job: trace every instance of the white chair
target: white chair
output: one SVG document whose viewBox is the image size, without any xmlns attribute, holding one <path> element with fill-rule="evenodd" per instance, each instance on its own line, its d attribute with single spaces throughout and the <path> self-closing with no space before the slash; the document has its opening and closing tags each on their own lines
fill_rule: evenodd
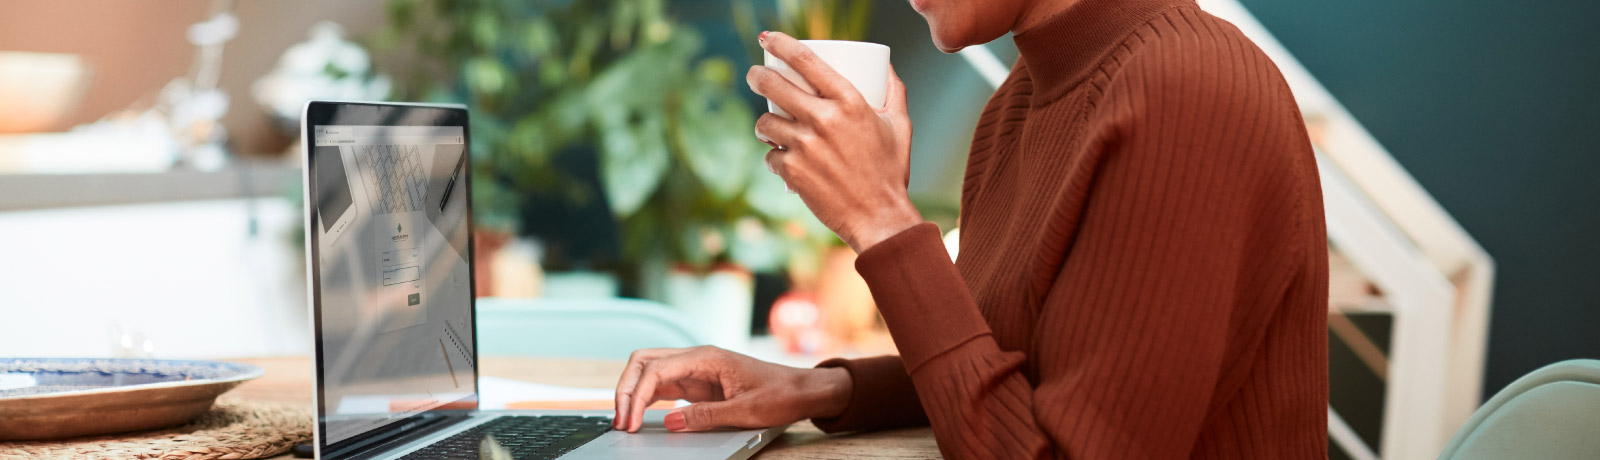
<svg viewBox="0 0 1600 460">
<path fill-rule="evenodd" d="M 560 299 L 538 298 L 479 298 L 477 302 L 477 338 L 480 355 L 506 355 L 625 360 L 635 350 L 644 348 L 687 347 L 704 343 L 677 311 L 666 305 L 642 299 L 615 298 Z"/>
</svg>

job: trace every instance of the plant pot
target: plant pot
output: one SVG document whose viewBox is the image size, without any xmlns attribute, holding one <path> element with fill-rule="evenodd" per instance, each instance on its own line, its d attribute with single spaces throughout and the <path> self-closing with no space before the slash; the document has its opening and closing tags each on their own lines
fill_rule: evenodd
<svg viewBox="0 0 1600 460">
<path fill-rule="evenodd" d="M 816 302 L 819 308 L 821 326 L 827 333 L 834 345 L 847 347 L 857 345 L 872 335 L 879 326 L 879 316 L 868 285 L 855 268 L 857 254 L 848 247 L 833 247 L 824 252 L 822 268 L 816 281 Z"/>
<path fill-rule="evenodd" d="M 474 287 L 477 296 L 482 297 L 493 296 L 495 291 L 494 278 L 494 259 L 497 252 L 511 240 L 511 235 L 505 233 L 480 229 L 474 232 L 474 250 L 473 264 L 475 283 Z"/>
<path fill-rule="evenodd" d="M 749 271 L 737 265 L 724 264 L 703 272 L 695 271 L 683 266 L 676 266 L 664 270 L 660 279 L 658 289 L 652 289 L 657 299 L 682 312 L 696 332 L 709 344 L 728 349 L 741 350 L 748 345 L 751 335 L 751 321 L 754 289 L 753 276 Z"/>
</svg>

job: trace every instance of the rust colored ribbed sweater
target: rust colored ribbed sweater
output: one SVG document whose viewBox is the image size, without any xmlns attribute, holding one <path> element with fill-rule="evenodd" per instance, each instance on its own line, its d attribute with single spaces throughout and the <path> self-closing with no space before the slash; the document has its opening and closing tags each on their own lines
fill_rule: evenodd
<svg viewBox="0 0 1600 460">
<path fill-rule="evenodd" d="M 1022 58 L 985 108 L 973 141 L 962 192 L 959 262 L 952 264 L 932 223 L 913 227 L 864 251 L 857 262 L 902 355 L 821 364 L 848 368 L 854 383 L 850 406 L 839 418 L 814 421 L 827 432 L 930 423 L 946 458 L 1126 458 L 1323 459 L 1326 454 L 1327 365 L 1326 361 L 1327 249 L 1320 190 L 1314 159 L 1294 98 L 1273 64 L 1233 26 L 1202 11 L 1190 0 L 1082 0 L 1054 18 L 1015 37 Z"/>
</svg>

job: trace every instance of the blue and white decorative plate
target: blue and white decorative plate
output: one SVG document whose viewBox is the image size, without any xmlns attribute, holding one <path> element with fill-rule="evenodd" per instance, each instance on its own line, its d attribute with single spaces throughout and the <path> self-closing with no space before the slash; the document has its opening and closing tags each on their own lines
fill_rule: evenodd
<svg viewBox="0 0 1600 460">
<path fill-rule="evenodd" d="M 260 377 L 264 373 L 260 367 L 230 362 L 139 359 L 56 359 L 0 358 L 0 441 L 41 440 L 154 429 L 180 425 L 207 411 L 219 395 L 246 381 Z"/>
</svg>

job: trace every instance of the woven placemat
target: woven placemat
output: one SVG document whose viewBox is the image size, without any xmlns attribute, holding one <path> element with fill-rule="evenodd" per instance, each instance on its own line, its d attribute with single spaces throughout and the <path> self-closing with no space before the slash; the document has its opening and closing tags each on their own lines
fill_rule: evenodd
<svg viewBox="0 0 1600 460">
<path fill-rule="evenodd" d="M 161 430 L 43 442 L 0 442 L 0 460 L 49 458 L 96 459 L 219 460 L 264 458 L 286 453 L 296 444 L 310 442 L 313 416 L 309 407 L 294 405 L 232 401 L 219 401 L 207 412 L 187 425 Z"/>
</svg>

